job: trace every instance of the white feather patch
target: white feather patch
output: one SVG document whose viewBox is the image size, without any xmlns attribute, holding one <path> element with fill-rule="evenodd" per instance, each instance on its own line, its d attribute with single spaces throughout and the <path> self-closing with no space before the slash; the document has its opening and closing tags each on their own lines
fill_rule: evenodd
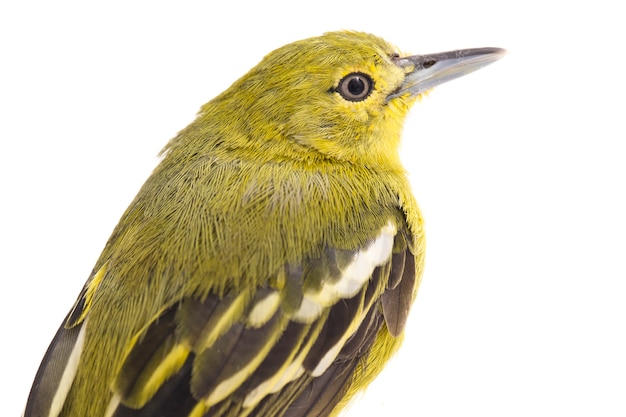
<svg viewBox="0 0 626 417">
<path fill-rule="evenodd" d="M 336 283 L 332 284 L 323 285 L 319 292 L 315 295 L 315 299 L 324 306 L 329 306 L 333 304 L 340 298 L 350 298 L 358 293 L 370 278 L 375 268 L 384 264 L 391 257 L 393 245 L 394 237 L 397 231 L 393 224 L 390 221 L 386 226 L 382 228 L 380 233 L 368 247 L 359 251 L 355 256 L 353 262 L 348 265 L 343 271 L 342 275 Z"/>
<path fill-rule="evenodd" d="M 108 405 L 104 415 L 104 417 L 110 417 L 114 414 L 118 407 L 121 401 L 121 397 L 117 394 L 114 394 L 112 398 Z"/>
<path fill-rule="evenodd" d="M 395 225 L 390 221 L 387 225 L 382 228 L 379 234 L 368 247 L 360 250 L 355 255 L 352 262 L 343 269 L 341 277 L 334 283 L 326 283 L 316 292 L 310 291 L 305 293 L 300 309 L 294 319 L 305 322 L 310 322 L 319 316 L 325 307 L 329 307 L 342 298 L 350 298 L 356 295 L 370 278 L 375 268 L 384 264 L 391 258 L 394 239 L 397 232 Z"/>
<path fill-rule="evenodd" d="M 296 313 L 293 319 L 298 322 L 305 323 L 311 323 L 320 316 L 323 310 L 323 306 L 311 296 L 305 294 L 302 301 L 299 309 Z"/>
<path fill-rule="evenodd" d="M 259 327 L 266 323 L 274 314 L 278 309 L 280 302 L 280 294 L 276 291 L 274 291 L 258 302 L 252 307 L 247 319 L 248 326 Z"/>
<path fill-rule="evenodd" d="M 317 377 L 323 374 L 332 363 L 339 353 L 344 344 L 347 337 L 342 337 L 331 349 L 327 351 L 316 367 L 311 373 L 311 376 Z"/>
</svg>

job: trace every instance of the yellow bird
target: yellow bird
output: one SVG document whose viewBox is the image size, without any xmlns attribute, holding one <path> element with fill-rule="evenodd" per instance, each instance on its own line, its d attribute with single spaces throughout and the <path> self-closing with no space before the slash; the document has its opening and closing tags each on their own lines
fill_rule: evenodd
<svg viewBox="0 0 626 417">
<path fill-rule="evenodd" d="M 406 319 L 420 283 L 424 257 L 424 225 L 398 154 L 402 125 L 410 108 L 420 94 L 441 83 L 462 76 L 502 57 L 503 50 L 495 48 L 470 49 L 429 55 L 405 56 L 384 40 L 368 34 L 343 31 L 298 41 L 275 50 L 224 92 L 203 106 L 196 119 L 169 142 L 162 152 L 162 160 L 123 215 L 73 306 L 52 342 L 37 373 L 25 411 L 25 417 L 245 417 L 335 417 L 351 398 L 372 381 L 401 344 Z"/>
</svg>

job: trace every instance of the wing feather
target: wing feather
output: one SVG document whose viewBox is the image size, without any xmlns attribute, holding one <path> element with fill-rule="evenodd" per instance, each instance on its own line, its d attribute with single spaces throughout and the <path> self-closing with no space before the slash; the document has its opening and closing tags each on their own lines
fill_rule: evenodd
<svg viewBox="0 0 626 417">
<path fill-rule="evenodd" d="M 182 298 L 158 314 L 130 339 L 112 385 L 112 399 L 107 410 L 107 417 L 147 417 L 161 415 L 176 417 L 280 417 L 324 417 L 329 415 L 353 382 L 380 332 L 388 330 L 393 337 L 402 334 L 416 282 L 415 259 L 405 225 L 395 226 L 390 222 L 360 248 L 351 250 L 326 247 L 318 258 L 304 259 L 299 263 L 287 264 L 267 280 L 266 286 L 243 291 Z M 55 365 L 40 368 L 33 394 L 39 399 L 30 403 L 25 416 L 42 415 L 38 410 L 49 410 L 77 341 L 80 330 L 85 326 L 88 308 L 102 276 L 86 286 L 70 316 L 73 328 L 61 328 L 43 362 Z"/>
<path fill-rule="evenodd" d="M 34 380 L 24 413 L 24 417 L 39 416 L 55 417 L 59 415 L 77 372 L 82 351 L 86 328 L 86 318 L 92 303 L 93 297 L 105 275 L 107 270 L 107 263 L 91 276 L 83 288 L 70 312 L 54 337 L 42 361 Z"/>
<path fill-rule="evenodd" d="M 180 369 L 162 384 L 157 395 L 156 395 L 141 408 L 131 408 L 123 404 L 118 404 L 112 412 L 111 417 L 153 417 L 157 416 L 180 417 L 184 417 L 188 416 L 197 404 L 197 399 L 193 397 L 189 388 L 193 364 L 195 357 L 191 354 Z"/>
<path fill-rule="evenodd" d="M 34 381 L 23 417 L 40 416 L 46 416 L 55 417 L 59 415 L 64 401 L 76 372 L 81 351 L 85 322 L 69 329 L 62 326 L 58 330 L 42 361 Z"/>
<path fill-rule="evenodd" d="M 388 329 L 392 336 L 396 337 L 400 335 L 404 329 L 415 293 L 415 287 L 417 282 L 416 278 L 415 257 L 411 254 L 407 252 L 407 256 L 404 257 L 405 261 L 401 280 L 395 287 L 386 291 L 381 297 L 381 302 L 386 324 Z"/>
</svg>

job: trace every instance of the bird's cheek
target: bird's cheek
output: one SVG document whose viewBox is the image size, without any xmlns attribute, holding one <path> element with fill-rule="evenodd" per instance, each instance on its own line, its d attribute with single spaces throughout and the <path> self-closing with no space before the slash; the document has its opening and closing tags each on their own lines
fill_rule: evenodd
<svg viewBox="0 0 626 417">
<path fill-rule="evenodd" d="M 399 97 L 388 102 L 384 109 L 384 118 L 388 120 L 391 119 L 395 120 L 401 123 L 403 122 L 413 104 L 418 100 L 418 96 Z"/>
</svg>

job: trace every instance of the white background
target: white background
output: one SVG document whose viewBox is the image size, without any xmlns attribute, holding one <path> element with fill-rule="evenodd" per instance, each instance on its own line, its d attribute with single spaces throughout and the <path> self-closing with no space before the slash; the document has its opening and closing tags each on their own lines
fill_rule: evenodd
<svg viewBox="0 0 626 417">
<path fill-rule="evenodd" d="M 421 290 L 409 322 L 405 347 L 362 399 L 349 410 L 347 416 L 626 416 L 626 295 L 625 105 L 623 13 L 606 1 L 585 2 L 525 1 L 354 1 L 290 2 L 170 2 L 99 2 L 97 7 L 83 2 L 3 2 L 0 8 L 0 282 L 2 337 L 0 344 L 0 416 L 19 416 L 40 360 L 58 325 L 72 304 L 111 231 L 156 162 L 156 154 L 173 135 L 191 121 L 201 105 L 226 88 L 273 49 L 291 41 L 343 28 L 372 32 L 415 54 L 470 47 L 497 46 L 510 50 L 505 59 L 464 78 L 439 87 L 414 108 L 406 124 L 402 154 L 428 225 L 427 266 Z"/>
</svg>

